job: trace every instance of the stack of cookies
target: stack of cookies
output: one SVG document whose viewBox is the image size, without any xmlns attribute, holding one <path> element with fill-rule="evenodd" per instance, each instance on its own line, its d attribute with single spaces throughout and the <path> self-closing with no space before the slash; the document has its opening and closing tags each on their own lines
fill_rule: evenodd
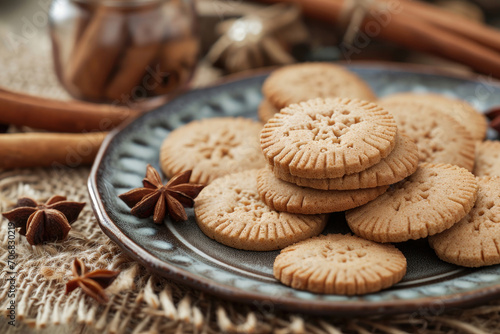
<svg viewBox="0 0 500 334">
<path fill-rule="evenodd" d="M 396 110 L 399 122 L 385 109 L 373 103 L 345 98 L 318 98 L 285 107 L 266 123 L 261 133 L 262 150 L 269 166 L 259 171 L 257 185 L 262 200 L 270 207 L 280 211 L 308 214 L 347 210 L 346 217 L 349 227 L 358 236 L 342 235 L 326 235 L 305 240 L 284 249 L 274 262 L 274 274 L 281 282 L 294 288 L 323 293 L 358 294 L 373 292 L 392 285 L 402 278 L 406 269 L 406 261 L 401 253 L 388 243 L 396 243 L 428 237 L 431 245 L 442 260 L 465 266 L 487 265 L 500 262 L 499 241 L 489 233 L 500 230 L 496 211 L 500 210 L 499 196 L 494 197 L 493 184 L 500 183 L 500 179 L 478 179 L 470 172 L 474 164 L 474 146 L 461 139 L 472 140 L 469 132 L 454 120 L 430 107 L 420 109 L 420 117 L 434 115 L 428 120 L 429 126 L 401 121 L 401 115 L 407 116 L 415 109 L 409 108 Z M 416 144 L 402 133 L 427 129 L 420 143 L 428 155 L 420 157 Z M 434 149 L 438 136 L 449 139 L 451 148 Z M 442 160 L 449 163 L 418 163 L 426 159 L 433 161 Z M 456 246 L 456 239 L 462 245 L 470 243 L 465 249 Z M 436 123 L 440 118 L 447 123 L 440 127 Z M 488 210 L 491 215 L 487 218 L 482 218 Z M 468 239 L 466 233 L 473 234 L 474 238 Z M 433 145 L 426 147 L 425 139 Z"/>
<path fill-rule="evenodd" d="M 257 185 L 261 199 L 270 207 L 278 211 L 309 214 L 343 211 L 361 206 L 375 199 L 386 192 L 390 185 L 398 182 L 414 173 L 417 169 L 419 158 L 417 146 L 411 139 L 398 132 L 396 122 L 389 112 L 373 103 L 351 98 L 316 98 L 283 108 L 266 123 L 261 133 L 262 151 L 269 165 L 258 172 Z M 406 273 L 407 264 L 404 255 L 392 245 L 383 245 L 351 235 L 330 234 L 307 239 L 283 249 L 274 262 L 274 276 L 283 283 L 294 288 L 319 293 L 330 293 L 351 295 L 371 293 L 391 286 L 400 281 Z"/>
<path fill-rule="evenodd" d="M 349 98 L 318 98 L 285 107 L 265 125 L 261 133 L 262 150 L 269 166 L 259 172 L 257 182 L 260 196 L 267 205 L 279 211 L 305 214 L 328 213 L 348 210 L 363 205 L 384 193 L 390 185 L 400 181 L 416 171 L 419 159 L 417 146 L 407 137 L 398 133 L 396 122 L 389 112 L 373 103 Z"/>
</svg>

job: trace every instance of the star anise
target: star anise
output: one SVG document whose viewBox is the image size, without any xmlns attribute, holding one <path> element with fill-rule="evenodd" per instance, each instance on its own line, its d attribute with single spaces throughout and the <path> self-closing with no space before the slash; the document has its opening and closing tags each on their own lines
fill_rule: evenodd
<svg viewBox="0 0 500 334">
<path fill-rule="evenodd" d="M 205 185 L 188 183 L 192 172 L 191 170 L 179 173 L 172 177 L 167 184 L 163 185 L 160 175 L 151 165 L 147 166 L 146 176 L 143 180 L 143 187 L 130 190 L 130 191 L 119 196 L 128 206 L 132 208 L 131 214 L 140 218 L 145 218 L 153 215 L 153 221 L 157 224 L 162 223 L 167 213 L 176 221 L 184 221 L 188 219 L 184 207 L 193 207 L 195 198 L 204 187 Z"/>
<path fill-rule="evenodd" d="M 70 225 L 75 221 L 85 205 L 85 202 L 80 202 L 66 201 L 66 197 L 55 195 L 50 198 L 45 204 L 39 204 L 31 198 L 27 197 L 23 197 L 17 200 L 16 208 L 8 212 L 2 213 L 3 216 L 13 223 L 16 228 L 20 228 L 19 233 L 26 236 L 27 241 L 32 245 L 42 244 L 41 243 L 59 240 L 64 240 L 67 236 L 71 227 Z"/>
<path fill-rule="evenodd" d="M 74 278 L 66 283 L 66 290 L 65 294 L 67 294 L 79 287 L 89 296 L 101 303 L 106 303 L 109 299 L 104 290 L 116 279 L 120 272 L 119 271 L 115 271 L 100 269 L 87 273 L 86 268 L 82 260 L 75 258 L 72 265 L 72 271 Z"/>
</svg>

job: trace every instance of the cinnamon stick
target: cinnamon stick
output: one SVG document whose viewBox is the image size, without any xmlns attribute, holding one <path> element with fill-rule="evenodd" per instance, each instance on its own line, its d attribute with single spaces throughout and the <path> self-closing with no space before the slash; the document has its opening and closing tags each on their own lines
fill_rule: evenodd
<svg viewBox="0 0 500 334">
<path fill-rule="evenodd" d="M 64 166 L 75 167 L 82 165 L 88 165 L 92 164 L 100 146 L 107 133 L 103 132 L 96 132 L 85 134 L 36 133 L 4 134 L 0 134 L 0 152 L 2 152 L 2 157 L 0 160 L 0 169 L 6 169 L 36 167 Z"/>
<path fill-rule="evenodd" d="M 112 8 L 101 6 L 97 10 L 80 39 L 68 64 L 64 77 L 64 81 L 69 88 L 75 95 L 94 100 L 102 100 L 104 97 L 104 89 L 115 64 L 121 53 L 127 41 L 126 26 L 126 16 Z"/>
<path fill-rule="evenodd" d="M 400 5 L 401 5 L 404 12 L 415 17 L 417 17 L 431 24 L 475 41 L 483 45 L 498 51 L 500 51 L 500 30 L 496 29 L 475 21 L 466 19 L 459 15 L 429 4 L 418 1 L 413 1 L 403 0 Z"/>
<path fill-rule="evenodd" d="M 474 69 L 483 73 L 490 74 L 496 77 L 500 77 L 500 53 L 497 52 L 473 41 L 454 34 L 445 30 L 436 29 L 430 24 L 415 18 L 403 12 L 393 16 L 389 24 L 380 31 L 380 38 L 387 39 L 409 48 L 432 53 L 467 65 Z"/>
<path fill-rule="evenodd" d="M 425 9 L 425 19 L 410 11 L 414 7 L 404 7 L 409 6 L 409 1 L 404 0 L 400 5 L 403 9 L 397 13 L 391 13 L 391 17 L 384 25 L 378 24 L 380 31 L 373 37 L 385 39 L 415 50 L 431 52 L 462 63 L 467 65 L 478 71 L 500 78 L 500 52 L 483 44 L 488 44 L 497 38 L 497 31 L 483 26 L 480 30 L 471 21 L 463 18 L 456 19 L 454 24 L 464 26 L 453 30 L 449 29 L 450 23 L 436 23 L 440 16 L 429 15 L 429 8 Z M 300 5 L 305 15 L 331 23 L 339 22 L 342 11 L 344 7 L 345 0 L 257 0 L 266 3 L 295 3 Z M 469 29 L 473 32 L 463 35 L 458 33 L 459 30 Z M 375 19 L 366 17 L 363 27 Z M 424 10 L 420 10 L 418 14 L 423 15 Z M 449 27 L 444 30 L 442 26 Z M 480 41 L 476 40 L 481 35 Z"/>
<path fill-rule="evenodd" d="M 136 118 L 141 112 L 127 108 L 82 102 L 78 101 L 65 101 L 55 100 L 27 95 L 6 90 L 0 88 L 0 123 L 25 126 L 52 131 L 61 132 L 107 131 L 115 127 L 124 121 L 129 119 Z"/>
<path fill-rule="evenodd" d="M 53 45 L 54 68 L 60 81 L 65 85 L 64 80 L 62 75 L 75 56 L 75 50 L 80 40 L 90 21 L 97 4 L 95 3 L 75 1 L 72 4 L 74 12 L 72 26 L 56 27 L 54 29 L 50 29 L 51 38 Z"/>
<path fill-rule="evenodd" d="M 144 86 L 141 81 L 147 73 L 146 69 L 159 52 L 162 41 L 164 31 L 162 21 L 161 13 L 157 5 L 141 11 L 126 13 L 126 25 L 127 29 L 130 33 L 130 44 L 124 50 L 124 55 L 114 72 L 116 73 L 111 79 L 107 86 L 105 94 L 107 98 L 114 100 L 120 99 L 122 94 L 130 94 L 134 95 L 134 88 L 138 86 Z"/>
</svg>

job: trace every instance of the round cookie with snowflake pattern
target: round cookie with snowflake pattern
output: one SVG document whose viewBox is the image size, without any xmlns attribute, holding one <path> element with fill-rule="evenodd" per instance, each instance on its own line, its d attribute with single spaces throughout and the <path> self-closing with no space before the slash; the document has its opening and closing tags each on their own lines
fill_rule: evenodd
<svg viewBox="0 0 500 334">
<path fill-rule="evenodd" d="M 387 96 L 379 100 L 382 104 L 402 101 L 402 102 L 419 106 L 432 108 L 451 117 L 467 130 L 474 140 L 483 140 L 486 135 L 488 125 L 485 116 L 474 109 L 474 107 L 467 102 L 462 100 L 451 98 L 446 96 L 433 93 L 399 93 Z"/>
<path fill-rule="evenodd" d="M 338 234 L 330 234 L 316 237 L 297 243 L 282 250 L 275 260 L 273 268 L 274 277 L 284 284 L 296 289 L 309 291 L 317 293 L 351 295 L 358 295 L 376 292 L 389 287 L 400 281 L 406 273 L 407 263 L 403 254 L 394 245 L 380 244 L 354 236 Z"/>
<path fill-rule="evenodd" d="M 469 213 L 475 203 L 478 186 L 475 176 L 462 167 L 445 164 L 432 164 L 422 163 L 414 174 L 405 180 L 390 187 L 388 191 L 373 201 L 365 205 L 347 212 L 346 219 L 351 230 L 360 237 L 379 242 L 401 242 L 413 239 L 418 239 L 439 233 L 451 227 Z"/>
<path fill-rule="evenodd" d="M 421 162 L 434 163 L 442 163 L 456 165 L 465 168 L 470 171 L 473 171 L 475 156 L 475 141 L 467 129 L 449 115 L 441 112 L 438 108 L 431 105 L 423 104 L 419 104 L 400 99 L 402 100 L 394 100 L 380 101 L 379 103 L 391 113 L 396 121 L 399 131 L 408 136 L 417 144 Z"/>
<path fill-rule="evenodd" d="M 329 98 L 325 99 L 317 98 L 281 109 L 263 128 L 260 138 L 263 153 L 268 162 L 274 168 L 298 177 L 311 178 L 334 178 L 362 171 L 374 165 L 387 156 L 393 150 L 396 140 L 397 128 L 395 120 L 389 112 L 373 103 L 345 98 Z"/>
<path fill-rule="evenodd" d="M 263 84 L 262 91 L 267 100 L 278 110 L 291 104 L 305 101 L 315 98 L 326 98 L 341 97 L 371 101 L 376 100 L 376 96 L 371 89 L 369 85 L 358 76 L 344 67 L 330 63 L 322 62 L 317 62 L 313 63 L 303 63 L 284 66 L 272 72 Z"/>
<path fill-rule="evenodd" d="M 259 134 L 262 128 L 262 124 L 253 120 L 242 118 L 228 118 L 213 118 L 194 121 L 171 132 L 164 141 L 160 150 L 160 164 L 164 173 L 169 177 L 186 170 L 192 170 L 190 182 L 207 184 L 219 177 L 232 173 L 255 168 L 262 168 L 265 164 L 265 160 L 263 159 L 259 143 Z"/>
<path fill-rule="evenodd" d="M 327 215 L 300 215 L 276 211 L 268 207 L 261 199 L 257 190 L 257 176 L 258 170 L 251 170 L 228 175 L 215 180 L 201 191 L 195 200 L 195 214 L 198 225 L 205 235 L 225 245 L 238 249 L 258 251 L 265 251 L 281 249 L 294 243 L 320 234 L 324 228 L 327 220 Z"/>
</svg>

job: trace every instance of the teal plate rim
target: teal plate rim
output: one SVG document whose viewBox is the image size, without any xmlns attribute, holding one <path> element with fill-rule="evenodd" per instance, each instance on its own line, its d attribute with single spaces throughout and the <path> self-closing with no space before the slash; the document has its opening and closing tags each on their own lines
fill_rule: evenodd
<svg viewBox="0 0 500 334">
<path fill-rule="evenodd" d="M 243 278 L 231 271 L 226 272 L 217 265 L 208 263 L 199 249 L 194 249 L 194 253 L 175 254 L 179 251 L 192 250 L 194 242 L 186 242 L 182 228 L 169 221 L 162 227 L 126 214 L 128 209 L 116 199 L 116 195 L 133 187 L 139 186 L 141 163 L 159 164 L 146 155 L 149 143 L 137 135 L 138 131 L 153 127 L 167 119 L 177 119 L 177 124 L 184 124 L 193 118 L 178 116 L 175 111 L 184 109 L 196 101 L 202 101 L 201 107 L 208 103 L 212 111 L 205 115 L 211 117 L 225 115 L 219 106 L 211 101 L 220 94 L 232 91 L 235 102 L 243 104 L 248 103 L 240 92 L 245 90 L 245 85 L 260 85 L 269 72 L 260 72 L 243 77 L 239 76 L 216 85 L 191 91 L 148 113 L 112 131 L 103 142 L 90 173 L 88 187 L 92 206 L 102 230 L 131 257 L 157 274 L 194 288 L 231 301 L 253 305 L 258 309 L 270 312 L 281 310 L 295 312 L 349 316 L 383 315 L 413 312 L 424 315 L 438 315 L 448 308 L 464 307 L 486 302 L 500 296 L 500 265 L 477 270 L 463 269 L 464 275 L 448 275 L 443 281 L 435 280 L 429 284 L 417 286 L 408 291 L 404 287 L 359 297 L 331 296 L 293 290 L 278 283 L 259 280 L 251 271 Z M 381 95 L 407 90 L 397 82 L 400 76 L 414 77 L 415 81 L 407 83 L 417 91 L 439 91 L 445 94 L 453 95 L 475 91 L 467 99 L 482 111 L 500 104 L 500 83 L 485 76 L 463 76 L 426 66 L 386 63 L 353 63 L 346 66 L 366 79 L 374 86 L 383 85 L 383 80 L 390 80 L 385 85 L 393 88 L 383 91 L 378 87 L 373 88 Z M 120 159 L 134 162 L 134 154 L 127 153 L 129 141 L 132 149 L 137 144 L 142 150 L 137 152 L 140 157 L 136 175 L 130 174 L 130 170 L 123 174 L 114 185 L 110 182 L 123 164 L 115 165 Z M 146 237 L 135 238 L 131 229 L 134 225 L 146 232 Z M 452 88 L 449 92 L 446 87 L 440 90 L 433 86 L 449 82 Z M 148 240 L 162 246 L 157 249 L 147 247 Z M 246 282 L 248 290 L 237 284 L 239 279 Z M 201 270 L 197 273 L 189 268 L 199 264 Z M 156 234 L 162 234 L 165 240 L 155 239 Z M 253 104 L 261 98 L 252 94 Z M 176 126 L 162 124 L 171 130 Z M 433 87 L 422 86 L 421 80 Z M 249 116 L 248 110 L 239 114 Z M 188 211 L 191 220 L 194 213 Z M 167 241 L 173 244 L 167 248 Z M 411 247 L 421 247 L 418 243 Z M 135 133 L 135 139 L 129 140 Z"/>
</svg>

